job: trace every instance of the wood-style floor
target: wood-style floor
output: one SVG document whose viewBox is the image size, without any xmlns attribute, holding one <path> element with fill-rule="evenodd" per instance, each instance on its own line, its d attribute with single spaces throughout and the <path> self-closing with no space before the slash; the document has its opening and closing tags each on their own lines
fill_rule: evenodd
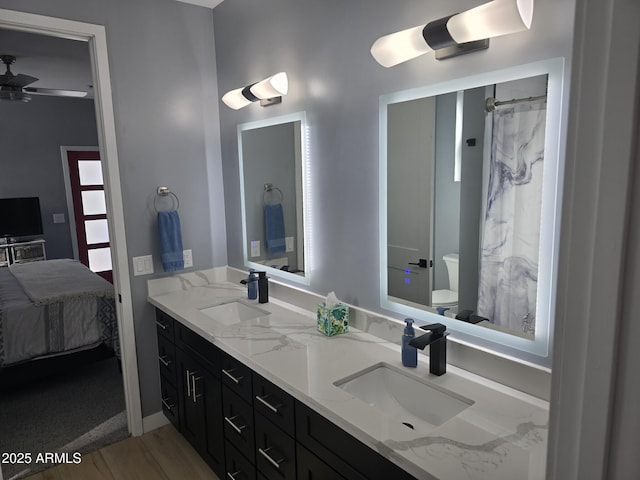
<svg viewBox="0 0 640 480">
<path fill-rule="evenodd" d="M 124 440 L 83 456 L 79 464 L 62 464 L 26 478 L 26 480 L 169 480 L 220 480 L 190 445 L 175 429 L 171 424 L 138 437 L 130 437 Z"/>
</svg>

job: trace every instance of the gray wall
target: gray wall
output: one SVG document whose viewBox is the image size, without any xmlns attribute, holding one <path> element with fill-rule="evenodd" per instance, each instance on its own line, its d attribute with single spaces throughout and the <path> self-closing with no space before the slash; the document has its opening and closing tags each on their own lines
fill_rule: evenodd
<svg viewBox="0 0 640 480">
<path fill-rule="evenodd" d="M 2 116 L 4 120 L 0 129 L 0 144 L 2 148 L 0 184 L 0 197 L 25 197 L 36 196 L 40 198 L 46 252 L 48 258 L 73 258 L 73 253 L 60 146 L 98 146 L 94 105 L 91 100 L 47 97 L 33 95 L 31 102 L 2 102 Z M 62 224 L 53 224 L 53 213 L 64 213 L 66 222 Z"/>
<path fill-rule="evenodd" d="M 542 0 L 537 2 L 532 31 L 492 40 L 489 50 L 439 62 L 431 54 L 389 69 L 382 68 L 369 53 L 372 43 L 381 35 L 416 25 L 467 8 L 476 2 L 465 0 L 400 0 L 392 2 L 382 0 L 318 1 L 306 0 L 233 0 L 224 2 L 214 9 L 214 27 L 217 48 L 218 84 L 221 93 L 259 80 L 284 69 L 289 74 L 290 90 L 280 106 L 264 108 L 254 104 L 237 111 L 222 107 L 220 113 L 229 264 L 242 267 L 242 251 L 237 151 L 235 129 L 238 123 L 304 110 L 309 123 L 310 153 L 314 230 L 310 289 L 321 294 L 334 290 L 338 297 L 350 303 L 380 311 L 379 287 L 378 194 L 378 159 L 379 97 L 383 94 L 563 55 L 570 65 L 574 0 Z"/>
<path fill-rule="evenodd" d="M 0 0 L 0 8 L 4 8 L 104 25 L 106 29 L 128 249 L 129 257 L 153 254 L 156 277 L 165 275 L 160 264 L 153 199 L 158 185 L 167 185 L 180 199 L 180 213 L 184 248 L 193 250 L 194 269 L 226 264 L 226 236 L 223 205 L 223 191 L 218 140 L 216 70 L 211 10 L 170 0 L 61 0 L 54 2 L 35 0 Z M 161 409 L 153 309 L 147 302 L 146 276 L 131 277 L 134 317 L 143 415 L 153 414 Z"/>
</svg>

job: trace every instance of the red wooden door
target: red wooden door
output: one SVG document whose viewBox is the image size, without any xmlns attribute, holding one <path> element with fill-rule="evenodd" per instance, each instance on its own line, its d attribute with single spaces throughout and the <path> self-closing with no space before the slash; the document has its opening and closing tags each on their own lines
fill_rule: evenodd
<svg viewBox="0 0 640 480">
<path fill-rule="evenodd" d="M 106 203 L 100 156 L 99 151 L 67 151 L 67 155 L 75 221 L 79 260 L 90 269 L 107 280 L 113 283 L 112 267 Z"/>
</svg>

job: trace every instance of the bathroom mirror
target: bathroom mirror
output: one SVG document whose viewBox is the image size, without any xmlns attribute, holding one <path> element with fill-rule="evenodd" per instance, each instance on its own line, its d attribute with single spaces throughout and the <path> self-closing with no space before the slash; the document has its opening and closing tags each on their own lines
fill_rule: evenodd
<svg viewBox="0 0 640 480">
<path fill-rule="evenodd" d="M 421 320 L 444 323 L 461 338 L 550 367 L 550 336 L 552 329 L 559 220 L 560 176 L 559 140 L 563 60 L 555 59 L 383 96 L 380 101 L 380 185 L 381 307 Z"/>
<path fill-rule="evenodd" d="M 305 241 L 305 179 L 306 160 L 305 133 L 306 126 L 304 112 L 239 125 L 237 130 L 240 176 L 244 263 L 246 267 L 269 272 L 270 276 L 277 276 L 308 284 L 308 277 L 306 273 L 308 250 Z"/>
</svg>

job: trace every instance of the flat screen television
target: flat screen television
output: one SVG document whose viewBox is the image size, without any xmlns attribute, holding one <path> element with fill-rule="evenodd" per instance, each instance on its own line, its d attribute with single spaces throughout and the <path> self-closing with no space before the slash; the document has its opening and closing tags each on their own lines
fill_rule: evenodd
<svg viewBox="0 0 640 480">
<path fill-rule="evenodd" d="M 24 198 L 6 198 L 0 199 L 0 237 L 25 237 L 29 236 L 42 235 L 43 233 L 40 205 L 38 197 L 28 197 Z"/>
</svg>

